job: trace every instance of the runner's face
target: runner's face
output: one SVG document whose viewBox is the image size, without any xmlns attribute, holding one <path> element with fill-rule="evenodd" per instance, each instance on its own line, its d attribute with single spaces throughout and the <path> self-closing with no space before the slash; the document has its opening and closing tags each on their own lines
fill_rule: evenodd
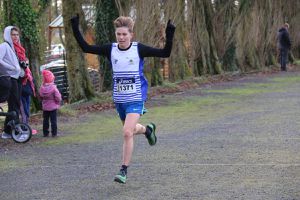
<svg viewBox="0 0 300 200">
<path fill-rule="evenodd" d="M 11 33 L 11 37 L 13 42 L 18 42 L 19 40 L 19 35 L 18 31 L 14 30 L 12 30 Z"/>
<path fill-rule="evenodd" d="M 129 47 L 131 42 L 132 36 L 133 38 L 133 33 L 130 32 L 128 28 L 129 27 L 118 27 L 120 28 L 116 28 L 115 35 L 116 35 L 116 39 L 120 48 L 123 49 L 125 49 Z"/>
</svg>

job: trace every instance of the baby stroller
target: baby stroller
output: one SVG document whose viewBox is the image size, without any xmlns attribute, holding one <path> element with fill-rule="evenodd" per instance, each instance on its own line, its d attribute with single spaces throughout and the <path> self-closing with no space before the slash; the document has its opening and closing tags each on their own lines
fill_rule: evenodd
<svg viewBox="0 0 300 200">
<path fill-rule="evenodd" d="M 11 130 L 12 139 L 16 142 L 19 143 L 24 143 L 28 142 L 31 138 L 32 134 L 32 131 L 29 125 L 22 123 L 18 122 L 18 117 L 16 112 L 14 111 L 8 112 L 4 112 L 3 108 L 0 105 L 0 116 L 9 116 L 13 119 L 9 121 L 7 125 L 10 126 Z M 5 76 L 1 76 L 0 79 L 0 103 L 4 103 L 8 99 L 9 95 L 9 91 L 11 86 L 10 83 L 10 77 Z"/>
</svg>

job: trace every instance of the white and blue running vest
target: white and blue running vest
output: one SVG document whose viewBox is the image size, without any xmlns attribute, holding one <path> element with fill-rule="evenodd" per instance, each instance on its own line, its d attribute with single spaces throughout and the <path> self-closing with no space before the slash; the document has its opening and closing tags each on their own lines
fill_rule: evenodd
<svg viewBox="0 0 300 200">
<path fill-rule="evenodd" d="M 119 50 L 117 42 L 112 44 L 111 57 L 111 61 L 113 73 L 113 99 L 115 103 L 125 103 L 139 101 L 145 101 L 147 97 L 147 91 L 148 85 L 147 81 L 144 76 L 143 71 L 144 60 L 139 57 L 138 48 L 137 42 L 133 42 L 131 46 L 128 50 L 123 51 Z"/>
</svg>

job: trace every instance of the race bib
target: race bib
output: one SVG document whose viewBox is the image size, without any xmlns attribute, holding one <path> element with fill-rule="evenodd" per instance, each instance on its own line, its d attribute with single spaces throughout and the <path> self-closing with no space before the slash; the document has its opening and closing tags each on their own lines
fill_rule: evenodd
<svg viewBox="0 0 300 200">
<path fill-rule="evenodd" d="M 128 78 L 123 77 L 120 77 L 116 78 L 116 80 L 117 92 L 120 93 L 124 94 L 135 93 L 136 91 L 136 87 L 135 78 L 133 77 Z"/>
</svg>

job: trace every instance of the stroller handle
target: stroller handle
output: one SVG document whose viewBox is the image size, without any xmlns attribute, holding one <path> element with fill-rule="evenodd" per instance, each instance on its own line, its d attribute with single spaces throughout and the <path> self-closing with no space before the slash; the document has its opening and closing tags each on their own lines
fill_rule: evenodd
<svg viewBox="0 0 300 200">
<path fill-rule="evenodd" d="M 15 111 L 10 111 L 12 112 L 0 112 L 0 116 L 7 116 L 11 117 L 15 119 L 17 118 L 17 115 Z"/>
</svg>

